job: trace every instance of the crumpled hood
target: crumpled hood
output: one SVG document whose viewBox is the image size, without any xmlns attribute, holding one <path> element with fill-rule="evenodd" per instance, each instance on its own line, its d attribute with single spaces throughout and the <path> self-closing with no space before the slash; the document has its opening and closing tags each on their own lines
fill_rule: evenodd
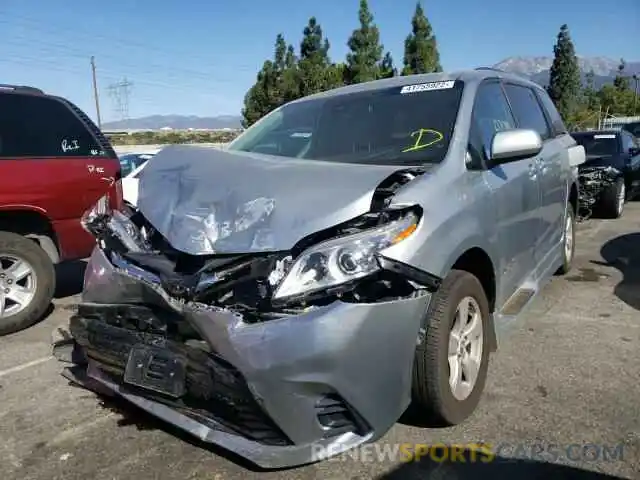
<svg viewBox="0 0 640 480">
<path fill-rule="evenodd" d="M 395 166 L 357 165 L 294 159 L 192 146 L 171 146 L 164 149 L 151 160 L 140 175 L 138 208 L 155 229 L 177 250 L 196 255 L 202 254 L 263 252 L 289 249 L 305 236 L 368 212 L 374 191 L 381 181 L 400 168 Z"/>
</svg>

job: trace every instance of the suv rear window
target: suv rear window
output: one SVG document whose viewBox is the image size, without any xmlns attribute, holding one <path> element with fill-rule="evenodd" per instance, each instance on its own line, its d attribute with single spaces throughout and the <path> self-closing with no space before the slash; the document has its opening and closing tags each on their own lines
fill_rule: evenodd
<svg viewBox="0 0 640 480">
<path fill-rule="evenodd" d="M 65 104 L 56 99 L 44 96 L 7 93 L 0 95 L 0 158 L 50 157 L 67 158 L 71 157 L 110 156 L 87 128 Z"/>
<path fill-rule="evenodd" d="M 620 146 L 616 133 L 601 133 L 597 132 L 591 133 L 589 132 L 573 133 L 572 136 L 578 144 L 583 146 L 587 156 L 610 156 L 619 153 Z"/>
</svg>

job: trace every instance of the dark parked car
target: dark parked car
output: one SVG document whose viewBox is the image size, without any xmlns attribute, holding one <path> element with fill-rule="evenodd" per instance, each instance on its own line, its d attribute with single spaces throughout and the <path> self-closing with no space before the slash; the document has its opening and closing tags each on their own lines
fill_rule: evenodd
<svg viewBox="0 0 640 480">
<path fill-rule="evenodd" d="M 579 167 L 579 176 L 581 189 L 580 202 L 580 215 L 585 218 L 593 213 L 610 218 L 617 218 L 621 216 L 626 201 L 636 195 L 640 186 L 640 146 L 637 138 L 627 131 L 592 131 L 578 132 L 571 134 L 577 142 L 585 148 L 587 161 Z"/>
</svg>

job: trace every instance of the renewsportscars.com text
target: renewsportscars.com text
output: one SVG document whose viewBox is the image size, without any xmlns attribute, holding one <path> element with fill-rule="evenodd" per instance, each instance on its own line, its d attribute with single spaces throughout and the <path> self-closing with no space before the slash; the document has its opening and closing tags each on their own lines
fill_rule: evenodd
<svg viewBox="0 0 640 480">
<path fill-rule="evenodd" d="M 624 444 L 610 445 L 587 443 L 564 444 L 512 443 L 504 442 L 495 444 L 483 443 L 476 443 L 449 445 L 441 444 L 416 444 L 412 443 L 390 444 L 366 444 L 347 451 L 341 455 L 335 456 L 340 451 L 339 447 L 314 446 L 313 452 L 315 460 L 342 461 L 356 461 L 365 463 L 378 462 L 399 462 L 426 461 L 456 463 L 490 463 L 497 459 L 504 460 L 517 459 L 546 462 L 566 461 L 579 463 L 624 461 Z"/>
</svg>

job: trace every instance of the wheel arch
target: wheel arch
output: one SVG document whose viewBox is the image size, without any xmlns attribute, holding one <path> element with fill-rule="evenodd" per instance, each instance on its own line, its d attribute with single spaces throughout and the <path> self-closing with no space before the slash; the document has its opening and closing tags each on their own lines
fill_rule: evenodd
<svg viewBox="0 0 640 480">
<path fill-rule="evenodd" d="M 452 266 L 452 269 L 465 271 L 475 276 L 479 281 L 483 288 L 489 304 L 490 316 L 488 320 L 490 337 L 490 351 L 497 351 L 497 338 L 493 316 L 496 307 L 497 287 L 495 268 L 491 259 L 487 252 L 479 247 L 471 247 L 464 251 L 455 261 Z"/>
<path fill-rule="evenodd" d="M 4 206 L 0 208 L 0 230 L 19 234 L 31 239 L 36 242 L 47 254 L 54 264 L 59 263 L 60 257 L 58 240 L 52 223 L 44 210 L 38 207 L 22 206 L 12 206 Z"/>
</svg>

